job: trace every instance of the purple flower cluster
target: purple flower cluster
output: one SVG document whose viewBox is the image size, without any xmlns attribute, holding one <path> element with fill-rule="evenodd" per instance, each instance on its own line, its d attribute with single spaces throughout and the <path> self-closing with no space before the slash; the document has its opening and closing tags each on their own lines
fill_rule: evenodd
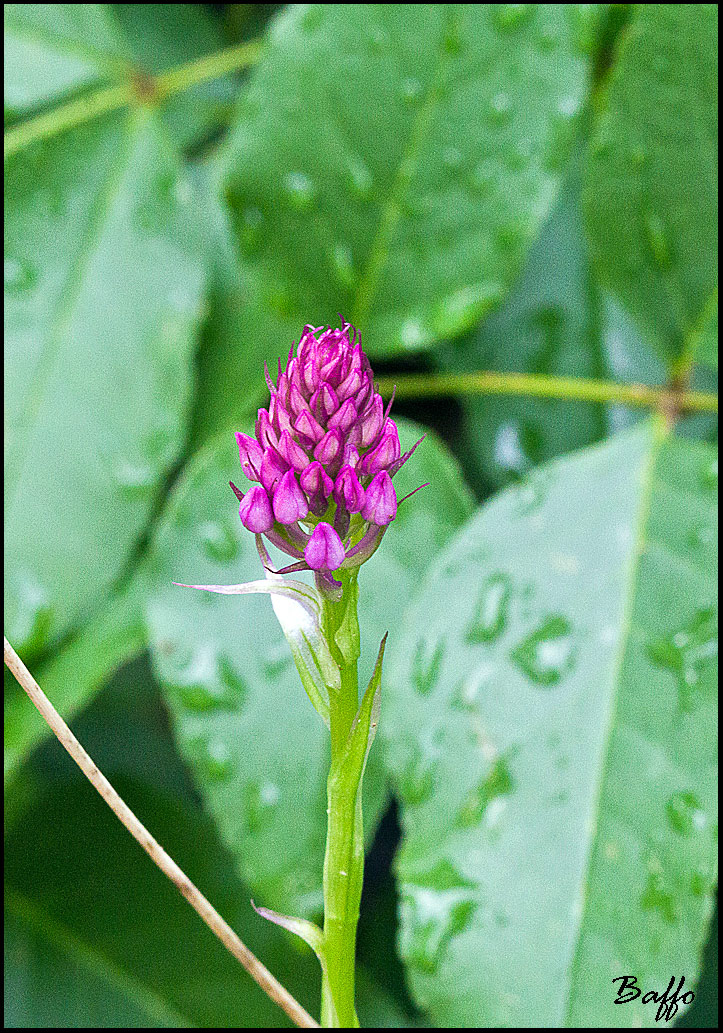
<svg viewBox="0 0 723 1033">
<path fill-rule="evenodd" d="M 395 518 L 398 504 L 392 479 L 417 446 L 402 456 L 397 428 L 374 385 L 370 363 L 362 349 L 358 332 L 346 322 L 341 329 L 305 327 L 295 357 L 293 346 L 283 372 L 280 359 L 276 386 L 266 370 L 271 399 L 268 408 L 259 409 L 254 438 L 237 432 L 241 467 L 248 478 L 257 483 L 245 494 L 231 484 L 240 501 L 239 514 L 243 525 L 253 533 L 266 535 L 269 541 L 297 561 L 283 571 L 314 569 L 323 588 L 332 589 L 338 586 L 330 572 L 357 567 L 374 553 L 389 523 Z"/>
</svg>

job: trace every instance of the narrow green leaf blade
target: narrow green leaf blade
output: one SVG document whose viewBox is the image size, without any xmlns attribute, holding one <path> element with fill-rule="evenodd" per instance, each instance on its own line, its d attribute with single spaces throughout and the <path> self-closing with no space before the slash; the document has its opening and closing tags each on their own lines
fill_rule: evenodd
<svg viewBox="0 0 723 1033">
<path fill-rule="evenodd" d="M 664 990 L 673 971 L 695 983 L 710 910 L 715 868 L 716 476 L 712 449 L 686 440 L 668 440 L 646 423 L 590 450 L 540 469 L 531 480 L 498 496 L 475 516 L 438 559 L 391 645 L 386 676 L 392 680 L 381 730 L 403 805 L 404 842 L 398 865 L 403 895 L 401 944 L 417 1001 L 443 1026 L 654 1026 L 655 1010 L 639 1002 L 615 1008 L 612 978 L 634 973 L 645 990 Z"/>
</svg>

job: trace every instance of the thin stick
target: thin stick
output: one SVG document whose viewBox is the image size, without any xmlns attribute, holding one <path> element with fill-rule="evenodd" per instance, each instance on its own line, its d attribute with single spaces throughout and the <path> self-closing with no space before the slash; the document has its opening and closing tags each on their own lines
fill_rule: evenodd
<svg viewBox="0 0 723 1033">
<path fill-rule="evenodd" d="M 319 1028 L 318 1024 L 289 993 L 243 943 L 237 935 L 137 818 L 97 767 L 42 691 L 5 637 L 4 642 L 4 662 L 63 746 L 122 823 L 160 869 L 174 884 L 206 924 L 261 988 L 286 1014 L 298 1027 Z"/>
</svg>

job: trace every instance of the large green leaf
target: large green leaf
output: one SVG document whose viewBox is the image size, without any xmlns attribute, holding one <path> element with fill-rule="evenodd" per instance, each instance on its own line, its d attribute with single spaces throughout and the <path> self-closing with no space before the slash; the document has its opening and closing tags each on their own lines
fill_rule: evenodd
<svg viewBox="0 0 723 1033">
<path fill-rule="evenodd" d="M 715 868 L 716 458 L 709 446 L 664 438 L 664 430 L 646 423 L 585 452 L 539 469 L 530 480 L 501 494 L 475 516 L 434 564 L 389 649 L 387 673 L 391 685 L 380 729 L 403 804 L 404 841 L 398 865 L 403 895 L 401 944 L 417 1001 L 443 1026 L 649 1026 L 655 1022 L 655 1008 L 639 1001 L 615 1008 L 613 978 L 633 973 L 643 988 L 662 991 L 675 971 L 695 983 L 710 910 Z"/>
<path fill-rule="evenodd" d="M 108 82 L 127 73 L 128 65 L 124 44 L 109 4 L 4 4 L 5 54 L 4 87 L 5 109 L 15 116 L 58 99 L 82 87 Z"/>
<path fill-rule="evenodd" d="M 577 174 L 567 182 L 553 216 L 531 250 L 525 271 L 504 306 L 485 320 L 479 328 L 462 341 L 445 349 L 440 358 L 443 367 L 459 371 L 487 370 L 563 376 L 600 377 L 606 373 L 599 292 L 592 282 L 581 223 Z M 464 412 L 463 444 L 467 465 L 488 484 L 498 486 L 525 473 L 533 466 L 603 437 L 607 426 L 605 410 L 600 405 L 510 396 L 462 397 Z"/>
<path fill-rule="evenodd" d="M 552 204 L 587 88 L 589 33 L 596 5 L 316 5 L 292 5 L 274 24 L 266 54 L 252 73 L 225 156 L 225 190 L 234 214 L 239 244 L 259 284 L 260 303 L 248 305 L 241 337 L 263 337 L 270 352 L 277 348 L 266 315 L 289 317 L 297 324 L 326 322 L 340 311 L 363 329 L 368 350 L 374 354 L 419 350 L 469 327 L 505 294 Z"/>
<path fill-rule="evenodd" d="M 259 902 L 290 914 L 307 914 L 319 907 L 326 823 L 327 731 L 303 693 L 288 647 L 266 598 L 210 595 L 173 586 L 172 581 L 199 583 L 241 583 L 259 578 L 261 571 L 253 537 L 241 527 L 227 481 L 240 479 L 237 450 L 230 432 L 208 446 L 192 464 L 166 512 L 152 550 L 154 588 L 149 600 L 149 625 L 155 668 L 165 689 L 181 752 L 191 764 L 198 786 Z M 453 462 L 440 442 L 428 437 L 394 480 L 402 495 L 427 479 L 433 485 L 403 504 L 378 553 L 360 574 L 360 614 L 362 639 L 361 682 L 370 674 L 382 634 L 393 628 L 401 608 L 431 558 L 469 514 L 471 503 Z M 371 834 L 387 792 L 379 750 L 372 750 L 366 780 L 365 814 L 367 833 Z M 401 431 L 404 448 L 419 437 L 418 427 L 402 422 Z"/>
<path fill-rule="evenodd" d="M 663 357 L 673 363 L 690 350 L 689 335 L 695 330 L 717 284 L 717 4 L 640 4 L 626 33 L 607 89 L 588 160 L 585 201 L 593 255 L 603 279 L 618 296 Z"/>
<path fill-rule="evenodd" d="M 87 619 L 129 560 L 152 511 L 157 490 L 181 446 L 191 386 L 191 355 L 202 308 L 204 265 L 188 231 L 187 190 L 153 116 L 140 111 L 124 117 L 107 119 L 17 153 L 6 164 L 5 283 L 6 372 L 6 439 L 5 468 L 6 625 L 8 636 L 21 654 L 31 655 Z"/>
</svg>

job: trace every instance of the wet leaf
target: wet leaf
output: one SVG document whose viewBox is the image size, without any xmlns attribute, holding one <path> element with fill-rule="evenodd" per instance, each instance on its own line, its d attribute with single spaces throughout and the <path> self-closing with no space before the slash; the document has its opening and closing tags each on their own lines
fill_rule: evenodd
<svg viewBox="0 0 723 1033">
<path fill-rule="evenodd" d="M 191 385 L 191 357 L 202 309 L 205 271 L 187 224 L 186 197 L 176 161 L 151 113 L 139 112 L 101 120 L 18 153 L 6 163 L 5 288 L 6 373 L 5 536 L 6 558 L 5 599 L 7 637 L 27 660 L 87 620 L 127 565 L 152 513 L 158 491 L 183 442 Z"/>
<path fill-rule="evenodd" d="M 690 352 L 691 338 L 717 286 L 717 11 L 711 4 L 648 4 L 635 7 L 635 16 L 623 36 L 617 60 L 611 72 L 589 154 L 586 175 L 585 206 L 593 257 L 602 278 L 620 299 L 663 359 L 672 364 Z"/>
<path fill-rule="evenodd" d="M 436 560 L 396 635 L 390 636 L 381 735 L 403 807 L 404 840 L 397 866 L 402 895 L 400 947 L 406 960 L 415 998 L 440 1026 L 654 1026 L 655 1010 L 634 1001 L 625 1013 L 612 1005 L 611 979 L 632 971 L 643 987 L 663 991 L 673 970 L 695 983 L 711 910 L 716 854 L 715 739 L 717 646 L 715 452 L 706 445 L 666 437 L 663 428 L 646 422 L 601 445 L 544 467 L 482 508 Z M 428 651 L 441 644 L 436 684 L 421 693 L 415 683 L 415 647 L 421 639 Z M 508 600 L 500 609 L 503 580 Z"/>
<path fill-rule="evenodd" d="M 259 285 L 245 315 L 245 336 L 262 338 L 271 354 L 276 344 L 266 315 L 319 324 L 335 318 L 338 311 L 361 327 L 370 354 L 417 352 L 466 329 L 503 298 L 552 204 L 588 84 L 588 30 L 596 15 L 594 5 L 531 5 L 508 16 L 494 5 L 328 5 L 294 6 L 281 14 L 271 28 L 269 48 L 250 77 L 224 158 L 225 188 L 244 262 Z"/>
</svg>

